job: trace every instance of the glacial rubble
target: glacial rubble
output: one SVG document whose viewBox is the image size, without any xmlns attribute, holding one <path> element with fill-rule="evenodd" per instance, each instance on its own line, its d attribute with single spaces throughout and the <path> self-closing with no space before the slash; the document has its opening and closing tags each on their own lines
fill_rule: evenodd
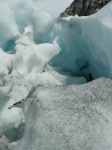
<svg viewBox="0 0 112 150">
<path fill-rule="evenodd" d="M 80 16 L 86 16 L 91 15 L 97 12 L 103 7 L 111 1 L 112 0 L 74 0 L 68 8 L 66 8 L 66 10 L 60 14 L 61 19 L 62 17 L 73 16 L 78 14 Z"/>
</svg>

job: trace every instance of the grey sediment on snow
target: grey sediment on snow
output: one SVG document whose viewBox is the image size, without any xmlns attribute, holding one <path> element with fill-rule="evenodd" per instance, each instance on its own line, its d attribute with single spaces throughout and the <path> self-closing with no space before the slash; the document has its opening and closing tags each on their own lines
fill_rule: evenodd
<svg viewBox="0 0 112 150">
<path fill-rule="evenodd" d="M 27 108 L 25 112 L 25 121 L 26 119 L 25 133 L 18 143 L 17 147 L 14 148 L 14 150 L 38 150 L 54 150 L 91 150 L 89 149 L 96 150 L 112 150 L 112 142 L 110 138 L 112 131 L 112 99 L 112 79 L 101 78 L 93 81 L 93 82 L 83 85 L 75 85 L 59 86 L 41 87 L 37 88 L 33 94 L 28 99 L 25 104 Z"/>
</svg>

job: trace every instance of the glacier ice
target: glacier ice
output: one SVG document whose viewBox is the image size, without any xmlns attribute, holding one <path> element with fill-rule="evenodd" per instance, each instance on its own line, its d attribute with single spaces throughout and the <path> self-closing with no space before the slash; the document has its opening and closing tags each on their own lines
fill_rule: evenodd
<svg viewBox="0 0 112 150">
<path fill-rule="evenodd" d="M 59 150 L 76 150 L 74 149 L 81 150 L 91 150 L 89 149 L 98 150 L 112 150 L 112 135 L 111 137 L 112 131 L 112 99 L 111 101 L 112 95 L 112 80 L 103 78 L 82 86 L 71 85 L 67 86 L 55 86 L 51 87 L 49 86 L 45 87 L 41 86 L 37 89 L 33 93 L 24 104 L 24 110 L 26 121 L 26 127 L 25 125 L 26 130 L 24 136 L 18 141 L 18 145 L 13 150 L 44 150 L 44 149 L 49 150 L 54 150 L 52 149 Z"/>
<path fill-rule="evenodd" d="M 111 52 L 112 34 L 112 20 L 111 16 L 112 10 L 112 2 L 95 14 L 87 17 L 80 17 L 76 16 L 72 17 L 54 19 L 46 13 L 39 10 L 32 0 L 1 0 L 0 3 L 0 79 L 0 150 L 10 149 L 17 150 L 36 150 L 38 146 L 38 150 L 50 150 L 57 149 L 55 150 L 75 149 L 80 150 L 84 149 L 103 150 L 112 150 L 111 126 L 112 122 L 111 102 L 112 96 L 112 83 L 111 79 L 98 79 L 90 83 L 86 84 L 87 82 L 100 77 L 107 77 L 112 78 L 112 56 Z"/>
<path fill-rule="evenodd" d="M 4 0 L 4 2 L 8 5 L 9 9 L 13 11 L 15 20 L 17 25 L 20 32 L 21 33 L 25 32 L 24 31 L 24 29 L 27 25 L 31 24 L 32 20 L 32 16 L 31 16 L 33 8 L 34 10 L 34 5 L 32 0 L 23 0 L 25 1 L 21 0 L 17 1 L 11 0 Z M 1 1 L 0 3 L 1 5 Z"/>
<path fill-rule="evenodd" d="M 33 24 L 34 38 L 35 42 L 39 44 L 40 43 L 45 43 L 50 42 L 49 34 L 52 29 L 54 24 L 54 20 L 46 13 L 36 9 L 37 10 L 33 10 L 32 15 L 33 20 Z"/>
<path fill-rule="evenodd" d="M 7 49 L 7 43 L 11 40 L 12 40 L 16 39 L 19 35 L 19 33 L 17 25 L 15 21 L 14 14 L 14 13 L 8 6 L 4 1 L 0 1 L 0 34 L 1 32 L 0 37 L 0 47 L 7 50 L 6 47 Z M 10 26 L 9 24 L 10 21 Z"/>
<path fill-rule="evenodd" d="M 97 13 L 91 16 L 85 17 L 77 17 L 79 16 L 65 18 L 63 19 L 58 18 L 57 20 L 53 20 L 48 14 L 38 10 L 30 0 L 15 2 L 12 0 L 6 0 L 5 2 L 1 0 L 1 24 L 5 19 L 5 23 L 9 18 L 13 18 L 12 19 L 10 26 L 2 24 L 0 29 L 3 30 L 1 36 L 1 47 L 5 50 L 10 50 L 15 48 L 13 47 L 20 43 L 20 44 L 28 46 L 29 45 L 43 43 L 50 43 L 57 46 L 61 54 L 56 55 L 50 62 L 51 65 L 60 67 L 61 70 L 74 74 L 78 72 L 82 72 L 78 74 L 86 74 L 91 73 L 94 79 L 100 77 L 111 77 L 111 57 L 110 53 L 111 49 L 109 46 L 111 42 L 111 3 L 110 3 Z M 88 68 L 82 71 L 79 70 L 81 69 L 77 66 L 76 61 L 78 59 L 85 59 L 88 64 Z M 24 11 L 19 12 L 20 6 L 21 9 L 25 8 Z M 6 18 L 3 19 L 2 14 L 5 13 Z M 8 17 L 6 13 L 8 13 Z M 98 35 L 98 31 L 100 34 Z"/>
</svg>

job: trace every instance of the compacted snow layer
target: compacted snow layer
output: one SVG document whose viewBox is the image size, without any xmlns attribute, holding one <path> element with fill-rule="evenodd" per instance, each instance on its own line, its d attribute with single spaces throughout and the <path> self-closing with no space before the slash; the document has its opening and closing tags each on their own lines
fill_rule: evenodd
<svg viewBox="0 0 112 150">
<path fill-rule="evenodd" d="M 89 149 L 96 150 L 112 150 L 112 80 L 110 79 L 101 78 L 96 80 L 92 82 L 81 86 L 75 85 L 46 87 L 40 86 L 34 91 L 24 103 L 23 108 L 25 115 L 25 132 L 22 138 L 18 142 L 17 147 L 14 148 L 14 150 L 55 150 L 91 150 Z"/>
</svg>

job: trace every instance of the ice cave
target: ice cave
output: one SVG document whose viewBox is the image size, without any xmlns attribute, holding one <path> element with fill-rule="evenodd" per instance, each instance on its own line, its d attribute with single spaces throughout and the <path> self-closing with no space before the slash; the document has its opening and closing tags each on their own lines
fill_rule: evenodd
<svg viewBox="0 0 112 150">
<path fill-rule="evenodd" d="M 0 0 L 0 150 L 112 150 L 112 2 L 109 3 L 95 14 L 87 16 L 78 16 L 78 15 L 54 19 L 49 14 L 38 9 L 32 0 Z"/>
</svg>

